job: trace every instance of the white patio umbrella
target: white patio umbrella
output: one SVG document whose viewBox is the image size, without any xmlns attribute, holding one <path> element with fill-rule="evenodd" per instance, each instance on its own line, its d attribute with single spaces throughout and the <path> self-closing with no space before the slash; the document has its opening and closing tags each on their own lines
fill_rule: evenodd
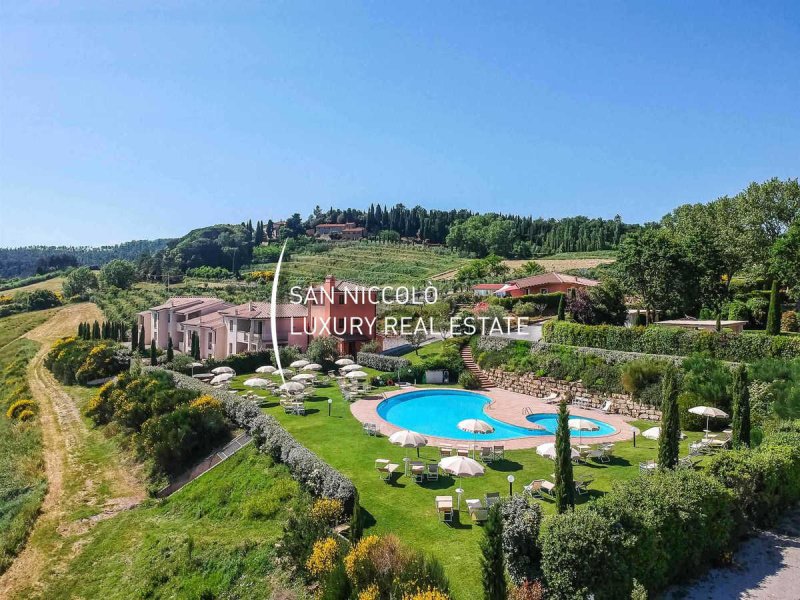
<svg viewBox="0 0 800 600">
<path fill-rule="evenodd" d="M 707 433 L 709 429 L 709 422 L 710 418 L 727 418 L 729 415 L 723 411 L 714 407 L 700 406 L 689 408 L 688 412 L 702 416 L 706 416 L 707 419 L 706 432 Z"/>
<path fill-rule="evenodd" d="M 536 453 L 541 456 L 555 461 L 556 455 L 556 449 L 554 443 L 547 443 L 541 445 L 536 448 Z M 571 458 L 578 458 L 580 455 L 578 451 L 571 447 Z"/>
<path fill-rule="evenodd" d="M 234 377 L 234 375 L 230 373 L 222 373 L 212 378 L 210 383 L 213 384 L 222 383 L 228 381 Z"/>
<path fill-rule="evenodd" d="M 343 366 L 340 370 L 344 372 L 346 372 L 363 369 L 360 365 L 354 363 L 350 363 L 350 364 Z"/>
<path fill-rule="evenodd" d="M 288 365 L 293 368 L 298 368 L 298 369 L 310 364 L 310 362 L 306 360 L 302 359 L 294 361 Z"/>
<path fill-rule="evenodd" d="M 484 475 L 484 467 L 476 461 L 467 457 L 461 456 L 453 456 L 444 458 L 439 462 L 439 466 L 446 472 L 458 478 L 459 480 L 457 489 L 461 488 L 460 481 L 461 477 L 476 477 Z M 460 511 L 460 506 L 461 494 L 459 493 L 458 498 Z"/>
<path fill-rule="evenodd" d="M 576 418 L 572 418 L 568 420 L 568 427 L 570 430 L 579 432 L 579 443 L 582 443 L 582 431 L 595 431 L 599 430 L 599 425 L 586 419 Z"/>
<path fill-rule="evenodd" d="M 319 371 L 323 368 L 320 364 L 314 363 L 310 363 L 302 367 L 303 372 L 304 371 Z"/>
<path fill-rule="evenodd" d="M 269 374 L 274 373 L 277 369 L 274 367 L 270 365 L 265 365 L 267 366 L 261 366 L 256 369 L 256 373 L 262 373 Z"/>
<path fill-rule="evenodd" d="M 310 381 L 314 379 L 315 377 L 314 375 L 306 373 L 302 373 L 297 375 L 296 375 L 291 378 L 292 381 L 300 381 L 298 382 Z"/>
<path fill-rule="evenodd" d="M 393 433 L 389 438 L 390 443 L 405 448 L 417 448 L 417 454 L 419 457 L 419 448 L 427 445 L 427 438 L 418 433 L 408 430 L 403 430 Z"/>
<path fill-rule="evenodd" d="M 494 432 L 494 427 L 484 421 L 477 419 L 466 419 L 459 422 L 457 426 L 460 430 L 474 434 L 473 453 L 473 460 L 475 455 L 475 445 L 477 438 L 477 434 L 486 434 Z"/>
<path fill-rule="evenodd" d="M 302 383 L 291 381 L 280 385 L 278 390 L 286 391 L 290 393 L 296 393 L 301 391 L 305 389 L 305 387 Z"/>
<path fill-rule="evenodd" d="M 247 387 L 266 388 L 272 384 L 269 381 L 261 378 L 252 378 L 245 381 L 243 385 Z"/>
<path fill-rule="evenodd" d="M 642 436 L 648 439 L 654 440 L 658 440 L 660 436 L 661 432 L 661 427 L 657 425 L 656 427 L 652 427 L 642 432 Z M 681 439 L 685 439 L 686 435 L 681 431 L 679 437 Z"/>
<path fill-rule="evenodd" d="M 350 359 L 344 358 L 342 358 L 335 361 L 335 365 L 340 366 L 345 366 L 354 364 L 354 361 Z"/>
<path fill-rule="evenodd" d="M 354 370 L 347 373 L 345 377 L 349 379 L 365 379 L 369 376 L 367 373 L 359 370 Z"/>
<path fill-rule="evenodd" d="M 223 374 L 234 374 L 235 376 L 235 370 L 230 367 L 224 366 L 220 367 L 218 367 L 211 370 L 211 374 L 212 373 L 216 375 Z"/>
</svg>

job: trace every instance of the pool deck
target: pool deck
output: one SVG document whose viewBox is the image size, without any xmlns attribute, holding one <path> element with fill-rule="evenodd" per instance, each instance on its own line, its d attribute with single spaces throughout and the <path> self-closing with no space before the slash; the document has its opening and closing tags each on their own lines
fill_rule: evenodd
<svg viewBox="0 0 800 600">
<path fill-rule="evenodd" d="M 544 403 L 541 399 L 499 388 L 471 391 L 487 397 L 491 402 L 486 409 L 486 414 L 497 420 L 516 426 L 531 429 L 531 422 L 527 420 L 524 411 L 529 408 L 535 413 L 557 413 L 558 406 Z M 412 391 L 429 391 L 455 389 L 442 387 L 430 388 L 411 387 L 361 399 L 350 405 L 351 413 L 362 423 L 376 423 L 381 434 L 387 437 L 402 429 L 382 419 L 377 412 L 377 407 L 383 400 Z M 628 423 L 634 419 L 616 414 L 607 414 L 597 410 L 586 409 L 570 406 L 570 417 L 588 417 L 603 421 L 614 427 L 618 431 L 611 435 L 586 438 L 586 443 L 613 442 L 632 439 L 632 428 Z M 536 436 L 498 440 L 487 440 L 485 444 L 496 444 L 501 441 L 506 449 L 527 449 L 536 447 L 542 444 L 554 442 L 555 435 L 536 435 Z M 428 436 L 428 446 L 453 446 L 471 444 L 473 440 L 462 440 Z M 481 446 L 481 440 L 479 435 L 476 443 Z"/>
</svg>

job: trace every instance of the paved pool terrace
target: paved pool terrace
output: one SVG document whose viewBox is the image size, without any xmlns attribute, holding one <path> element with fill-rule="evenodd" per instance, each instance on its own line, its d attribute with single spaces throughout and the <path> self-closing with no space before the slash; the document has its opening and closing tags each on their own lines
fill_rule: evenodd
<svg viewBox="0 0 800 600">
<path fill-rule="evenodd" d="M 539 398 L 499 388 L 471 392 L 485 396 L 490 402 L 485 408 L 486 414 L 499 421 L 530 430 L 532 423 L 526 418 L 525 409 L 529 409 L 535 413 L 557 413 L 558 405 L 545 403 Z M 411 386 L 406 388 L 360 399 L 350 405 L 351 412 L 357 420 L 376 424 L 382 435 L 387 437 L 402 429 L 382 418 L 377 411 L 378 406 L 383 400 L 414 391 L 428 391 L 456 389 L 444 387 L 424 388 Z M 570 406 L 570 417 L 587 417 L 603 421 L 615 428 L 616 432 L 610 435 L 585 438 L 585 442 L 590 444 L 630 440 L 634 436 L 630 422 L 633 418 L 615 414 L 606 414 L 601 411 Z M 555 442 L 555 435 L 537 435 L 528 437 L 505 439 L 501 441 L 506 449 L 527 449 L 534 448 L 542 444 Z M 473 440 L 443 438 L 426 435 L 429 446 L 453 446 L 473 444 Z M 481 437 L 477 435 L 477 444 L 497 444 L 501 440 L 481 441 Z M 573 432 L 573 437 L 578 438 L 577 434 Z"/>
</svg>

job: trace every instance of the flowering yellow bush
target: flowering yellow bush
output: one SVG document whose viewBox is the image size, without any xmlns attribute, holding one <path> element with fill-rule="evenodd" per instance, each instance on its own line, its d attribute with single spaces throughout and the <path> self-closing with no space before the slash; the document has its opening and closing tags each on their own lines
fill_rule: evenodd
<svg viewBox="0 0 800 600">
<path fill-rule="evenodd" d="M 9 295 L 0 295 L 0 305 L 9 304 L 13 303 L 14 299 L 13 296 Z"/>
<path fill-rule="evenodd" d="M 358 596 L 358 600 L 379 600 L 380 596 L 380 590 L 376 584 L 372 584 L 360 592 Z"/>
<path fill-rule="evenodd" d="M 23 411 L 19 413 L 18 417 L 17 417 L 19 421 L 28 421 L 32 419 L 35 415 L 35 413 L 31 410 L 23 410 Z"/>
<path fill-rule="evenodd" d="M 11 404 L 8 409 L 6 415 L 9 419 L 20 418 L 22 412 L 29 411 L 33 415 L 33 409 L 35 405 L 33 401 L 29 399 L 20 399 Z"/>
<path fill-rule="evenodd" d="M 360 569 L 369 559 L 370 551 L 380 543 L 380 538 L 374 535 L 370 535 L 361 539 L 351 551 L 347 555 L 344 560 L 345 568 L 348 578 L 352 581 L 356 581 Z"/>
<path fill-rule="evenodd" d="M 336 564 L 340 553 L 340 547 L 336 539 L 328 537 L 316 541 L 313 546 L 312 552 L 306 563 L 306 567 L 311 574 L 318 578 L 332 571 Z"/>
<path fill-rule="evenodd" d="M 311 515 L 313 519 L 330 524 L 335 524 L 339 522 L 343 516 L 344 512 L 344 506 L 341 500 L 337 499 L 321 498 L 314 502 L 311 509 Z"/>
<path fill-rule="evenodd" d="M 407 594 L 403 596 L 403 600 L 449 600 L 449 596 L 439 590 L 432 588 L 428 588 L 424 590 L 418 590 L 412 594 Z"/>
<path fill-rule="evenodd" d="M 248 281 L 262 283 L 267 283 L 272 281 L 274 277 L 274 271 L 253 271 L 246 274 L 244 278 Z"/>
<path fill-rule="evenodd" d="M 202 410 L 222 410 L 222 403 L 217 399 L 209 395 L 203 395 L 191 402 L 190 406 L 197 409 Z"/>
</svg>

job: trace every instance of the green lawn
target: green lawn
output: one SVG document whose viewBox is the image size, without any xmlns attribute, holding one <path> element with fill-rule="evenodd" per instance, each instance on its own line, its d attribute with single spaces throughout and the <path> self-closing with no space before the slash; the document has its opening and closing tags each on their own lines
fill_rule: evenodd
<svg viewBox="0 0 800 600">
<path fill-rule="evenodd" d="M 371 533 L 395 533 L 408 544 L 430 552 L 442 562 L 450 579 L 454 598 L 467 600 L 479 596 L 479 541 L 482 535 L 481 528 L 470 523 L 465 513 L 453 527 L 439 523 L 434 508 L 434 496 L 439 495 L 455 495 L 456 482 L 449 477 L 417 485 L 404 476 L 391 484 L 382 483 L 374 469 L 374 460 L 381 457 L 401 462 L 407 451 L 391 445 L 386 438 L 375 438 L 364 435 L 361 425 L 351 414 L 348 405 L 335 387 L 318 388 L 314 398 L 307 402 L 307 416 L 285 415 L 275 399 L 270 400 L 264 410 L 275 417 L 301 442 L 353 480 L 359 490 L 361 503 L 367 518 L 367 530 Z M 537 478 L 552 479 L 553 463 L 540 457 L 532 450 L 506 451 L 506 460 L 489 467 L 483 477 L 461 481 L 467 498 L 479 498 L 492 490 L 508 494 L 507 476 L 512 473 L 516 479 L 513 489 L 519 493 L 524 485 Z M 576 474 L 589 475 L 594 478 L 590 494 L 580 498 L 581 504 L 609 490 L 615 481 L 637 477 L 639 462 L 656 458 L 658 443 L 638 437 L 636 449 L 631 442 L 617 443 L 615 451 L 616 458 L 608 465 L 593 464 L 576 467 Z M 438 459 L 438 451 L 432 448 L 423 448 L 420 453 L 423 458 Z M 241 381 L 253 375 L 240 375 L 232 380 L 231 390 L 242 390 Z M 541 504 L 546 513 L 552 513 L 555 507 L 551 501 L 545 499 Z M 331 417 L 327 415 L 329 397 L 334 399 Z M 682 444 L 682 455 L 687 453 L 688 441 Z M 650 427 L 650 423 L 637 423 L 643 428 Z M 690 434 L 690 440 L 698 438 L 700 434 Z"/>
<path fill-rule="evenodd" d="M 51 317 L 58 308 L 21 313 L 5 317 L 0 320 L 0 349 L 25 333 L 36 327 Z"/>
<path fill-rule="evenodd" d="M 436 341 L 420 347 L 418 352 L 411 351 L 401 356 L 408 360 L 413 364 L 417 364 L 428 358 L 432 358 L 441 354 L 444 342 L 442 341 Z"/>
<path fill-rule="evenodd" d="M 275 565 L 274 546 L 280 535 L 285 517 L 300 495 L 299 487 L 283 465 L 273 465 L 271 459 L 249 446 L 164 501 L 151 501 L 97 524 L 85 539 L 85 544 L 67 571 L 51 579 L 44 595 L 48 598 L 263 598 L 282 597 L 280 590 L 288 587 Z"/>
</svg>

